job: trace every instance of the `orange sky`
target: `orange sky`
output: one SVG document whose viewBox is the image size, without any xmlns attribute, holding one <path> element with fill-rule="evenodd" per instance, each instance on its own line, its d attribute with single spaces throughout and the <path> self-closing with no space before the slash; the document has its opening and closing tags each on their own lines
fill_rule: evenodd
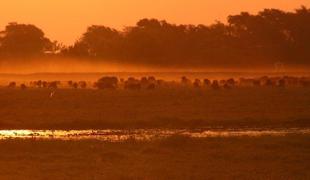
<svg viewBox="0 0 310 180">
<path fill-rule="evenodd" d="M 100 24 L 105 25 L 119 29 L 122 29 L 124 26 L 133 25 L 140 19 L 145 17 L 150 18 L 166 19 L 167 21 L 175 23 L 194 24 L 210 24 L 216 20 L 225 21 L 227 15 L 239 13 L 241 11 L 249 11 L 254 13 L 264 8 L 277 8 L 287 10 L 293 10 L 303 4 L 310 8 L 310 0 L 155 0 L 64 0 L 2 0 L 0 7 L 0 27 L 3 28 L 8 22 L 31 23 L 36 25 L 43 29 L 48 37 L 54 40 L 58 40 L 66 44 L 71 44 L 83 33 L 88 25 L 95 24 Z"/>
</svg>

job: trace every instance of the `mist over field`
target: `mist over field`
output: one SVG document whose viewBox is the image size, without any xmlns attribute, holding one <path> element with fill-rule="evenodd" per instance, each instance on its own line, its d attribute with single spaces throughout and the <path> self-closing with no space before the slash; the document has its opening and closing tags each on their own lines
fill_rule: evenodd
<svg viewBox="0 0 310 180">
<path fill-rule="evenodd" d="M 305 73 L 310 72 L 308 66 L 304 65 L 291 65 L 274 63 L 269 65 L 255 66 L 255 67 L 250 64 L 246 65 L 234 65 L 230 66 L 226 65 L 219 65 L 195 66 L 189 65 L 185 66 L 181 65 L 154 65 L 139 63 L 135 63 L 123 62 L 120 60 L 102 59 L 76 58 L 54 57 L 40 57 L 38 58 L 21 58 L 15 59 L 9 58 L 0 60 L 0 73 L 5 74 L 20 74 L 43 73 L 103 73 L 134 72 L 138 73 L 147 72 L 151 73 L 154 72 L 225 72 L 241 72 L 282 73 L 282 74 L 289 73 L 300 73 L 304 72 Z"/>
<path fill-rule="evenodd" d="M 127 26 L 118 30 L 104 25 L 104 19 L 98 26 L 92 21 L 73 44 L 65 45 L 59 40 L 50 39 L 38 25 L 27 22 L 9 22 L 0 32 L 0 179 L 170 179 L 310 179 L 310 140 L 310 9 L 305 6 L 299 6 L 295 10 L 289 11 L 272 8 L 261 9 L 257 12 L 242 12 L 227 16 L 227 21 L 218 21 L 208 25 L 198 24 L 194 21 L 190 24 L 176 24 L 164 20 L 143 16 L 134 26 Z M 74 11 L 76 4 L 72 2 L 68 12 Z M 40 1 L 38 9 L 45 11 L 40 5 L 48 2 Z M 73 23 L 81 25 L 75 16 Z M 175 9 L 179 7 L 179 3 L 173 3 Z M 109 17 L 112 21 L 116 17 Z M 192 14 L 188 13 L 190 19 Z"/>
<path fill-rule="evenodd" d="M 18 74 L 41 73 L 74 73 L 78 72 L 83 73 L 109 72 L 143 72 L 152 71 L 152 68 L 148 68 L 142 65 L 133 65 L 117 63 L 109 62 L 109 60 L 103 61 L 97 61 L 84 59 L 62 58 L 47 58 L 41 57 L 43 58 L 19 59 L 12 59 L 0 61 L 0 72 L 8 74 Z"/>
</svg>

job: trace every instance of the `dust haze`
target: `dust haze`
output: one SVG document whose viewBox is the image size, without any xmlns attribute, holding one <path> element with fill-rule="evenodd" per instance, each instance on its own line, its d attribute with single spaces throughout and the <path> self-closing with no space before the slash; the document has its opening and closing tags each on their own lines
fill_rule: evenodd
<svg viewBox="0 0 310 180">
<path fill-rule="evenodd" d="M 43 73 L 85 73 L 108 72 L 125 72 L 123 71 L 130 72 L 143 72 L 155 70 L 149 67 L 140 65 L 133 65 L 117 63 L 113 63 L 102 61 L 94 61 L 83 59 L 85 60 L 69 58 L 45 59 L 41 59 L 21 60 L 21 59 L 5 61 L 0 62 L 0 72 L 7 74 L 20 74 Z"/>
<path fill-rule="evenodd" d="M 126 63 L 108 59 L 100 60 L 73 58 L 43 58 L 21 59 L 16 59 L 0 60 L 0 70 L 1 74 L 22 74 L 45 73 L 109 73 L 134 72 L 138 73 L 157 72 L 191 72 L 195 73 L 200 72 L 234 72 L 273 73 L 295 73 L 309 73 L 309 67 L 305 66 L 294 66 L 282 64 L 265 65 L 253 67 L 251 65 L 245 66 L 237 66 L 239 65 L 231 66 L 191 66 L 183 66 L 173 65 L 175 66 L 148 65 L 147 63 L 141 64 Z"/>
</svg>

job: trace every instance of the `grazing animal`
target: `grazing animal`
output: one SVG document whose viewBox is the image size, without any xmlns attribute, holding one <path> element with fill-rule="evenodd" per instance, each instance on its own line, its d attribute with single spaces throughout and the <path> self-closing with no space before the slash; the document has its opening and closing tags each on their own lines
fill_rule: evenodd
<svg viewBox="0 0 310 180">
<path fill-rule="evenodd" d="M 132 90 L 140 90 L 142 87 L 141 82 L 138 80 L 134 78 L 130 77 L 126 82 L 125 80 L 125 89 Z"/>
<path fill-rule="evenodd" d="M 10 82 L 8 86 L 10 88 L 15 88 L 16 86 L 16 82 Z"/>
<path fill-rule="evenodd" d="M 233 89 L 231 88 L 235 87 L 236 82 L 235 81 L 232 77 L 231 79 L 226 80 L 223 86 L 224 89 Z"/>
<path fill-rule="evenodd" d="M 143 88 L 147 88 L 148 87 L 150 83 L 148 79 L 146 78 L 148 77 L 142 77 L 140 81 L 141 85 Z M 132 79 L 131 81 L 133 81 Z"/>
<path fill-rule="evenodd" d="M 154 76 L 149 76 L 147 79 L 149 83 L 154 83 L 155 84 L 157 80 L 156 79 Z"/>
<path fill-rule="evenodd" d="M 105 76 L 107 77 L 103 77 L 98 80 L 95 84 L 95 87 L 99 89 L 116 89 L 118 85 L 118 79 L 117 77 L 113 77 Z"/>
<path fill-rule="evenodd" d="M 155 89 L 157 82 L 154 76 L 144 77 L 141 78 L 140 83 L 142 88 L 148 89 L 147 90 L 152 90 Z M 137 80 L 133 80 L 133 79 L 131 79 L 132 82 L 137 83 Z M 136 82 L 133 82 L 136 81 Z"/>
<path fill-rule="evenodd" d="M 77 82 L 74 82 L 72 85 L 73 88 L 76 89 L 77 89 L 79 85 L 78 84 Z"/>
<path fill-rule="evenodd" d="M 47 83 L 47 87 L 50 89 L 57 89 L 58 87 L 59 82 L 57 81 L 54 81 Z"/>
<path fill-rule="evenodd" d="M 87 83 L 84 81 L 79 81 L 78 84 L 80 88 L 85 89 L 87 87 Z"/>
<path fill-rule="evenodd" d="M 235 86 L 236 82 L 233 78 L 231 78 L 227 80 L 226 83 L 228 86 L 233 87 Z"/>
<path fill-rule="evenodd" d="M 67 82 L 68 86 L 71 87 L 72 87 L 73 83 L 73 81 L 71 80 Z"/>
<path fill-rule="evenodd" d="M 265 86 L 270 87 L 274 86 L 274 84 L 271 79 L 267 79 L 265 83 Z"/>
<path fill-rule="evenodd" d="M 204 85 L 208 87 L 209 86 L 211 85 L 211 81 L 208 79 L 204 79 Z"/>
<path fill-rule="evenodd" d="M 291 77 L 285 76 L 284 78 L 286 81 L 288 86 L 295 86 L 295 87 L 299 86 L 299 78 L 295 77 Z"/>
<path fill-rule="evenodd" d="M 33 86 L 39 88 L 43 87 L 42 86 L 42 82 L 43 81 L 40 80 L 32 82 Z"/>
<path fill-rule="evenodd" d="M 182 77 L 181 78 L 181 84 L 186 85 L 190 85 L 191 84 L 191 80 L 184 76 Z"/>
<path fill-rule="evenodd" d="M 200 88 L 201 86 L 201 81 L 199 79 L 195 79 L 194 83 L 193 84 L 194 87 L 196 88 Z"/>
<path fill-rule="evenodd" d="M 21 84 L 20 86 L 21 90 L 23 90 L 27 89 L 27 86 L 25 84 Z"/>
<path fill-rule="evenodd" d="M 224 86 L 226 84 L 226 80 L 220 80 L 219 83 L 219 85 Z"/>
<path fill-rule="evenodd" d="M 285 79 L 280 79 L 278 82 L 278 87 L 284 88 L 286 86 L 286 82 Z"/>
<path fill-rule="evenodd" d="M 48 86 L 48 82 L 46 81 L 42 81 L 42 86 L 43 88 L 47 88 Z"/>
<path fill-rule="evenodd" d="M 216 80 L 215 79 L 212 83 L 211 88 L 212 86 L 212 89 L 216 90 L 220 89 L 220 86 L 218 81 Z"/>
<path fill-rule="evenodd" d="M 223 86 L 224 89 L 231 89 L 232 87 L 227 83 L 226 82 Z"/>
</svg>

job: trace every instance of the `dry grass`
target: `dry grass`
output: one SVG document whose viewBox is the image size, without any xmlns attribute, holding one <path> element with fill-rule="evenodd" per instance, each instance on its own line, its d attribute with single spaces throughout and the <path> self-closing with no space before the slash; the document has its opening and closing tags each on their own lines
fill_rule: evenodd
<svg viewBox="0 0 310 180">
<path fill-rule="evenodd" d="M 176 136 L 165 139 L 146 142 L 131 140 L 124 142 L 112 143 L 92 140 L 72 141 L 14 140 L 6 140 L 0 141 L 0 179 L 310 179 L 309 165 L 310 161 L 310 135 L 296 136 L 292 135 L 284 137 L 254 137 L 194 139 Z M 52 99 L 49 96 L 52 91 L 45 89 L 29 89 L 25 90 L 0 88 L 0 129 L 96 129 L 115 128 L 119 129 L 134 128 L 195 128 L 204 126 L 245 127 L 310 127 L 310 89 L 294 88 L 285 89 L 275 88 L 244 88 L 216 91 L 180 88 L 176 89 L 159 89 L 152 91 L 103 91 L 87 89 L 58 89 Z"/>
<path fill-rule="evenodd" d="M 9 140 L 0 142 L 0 179 L 310 179 L 310 174 L 309 168 L 310 160 L 310 136 L 267 137 L 253 138 L 241 137 L 243 138 L 221 138 L 193 139 L 177 136 L 166 139 L 149 142 L 137 142 L 133 140 L 121 143 L 114 143 L 95 141 L 31 141 Z"/>
<path fill-rule="evenodd" d="M 42 89 L 15 90 L 11 89 L 0 89 L 0 129 L 6 129 L 84 129 L 93 128 L 97 129 L 106 128 L 186 128 L 206 126 L 231 126 L 235 127 L 248 126 L 252 127 L 273 126 L 288 127 L 310 126 L 310 89 L 294 88 L 290 89 L 264 88 L 259 89 L 249 88 L 239 88 L 239 89 L 215 91 L 209 90 L 181 89 L 166 89 L 151 91 L 104 91 L 85 89 L 87 90 L 61 89 L 57 90 L 53 98 L 49 98 L 50 90 Z"/>
</svg>

